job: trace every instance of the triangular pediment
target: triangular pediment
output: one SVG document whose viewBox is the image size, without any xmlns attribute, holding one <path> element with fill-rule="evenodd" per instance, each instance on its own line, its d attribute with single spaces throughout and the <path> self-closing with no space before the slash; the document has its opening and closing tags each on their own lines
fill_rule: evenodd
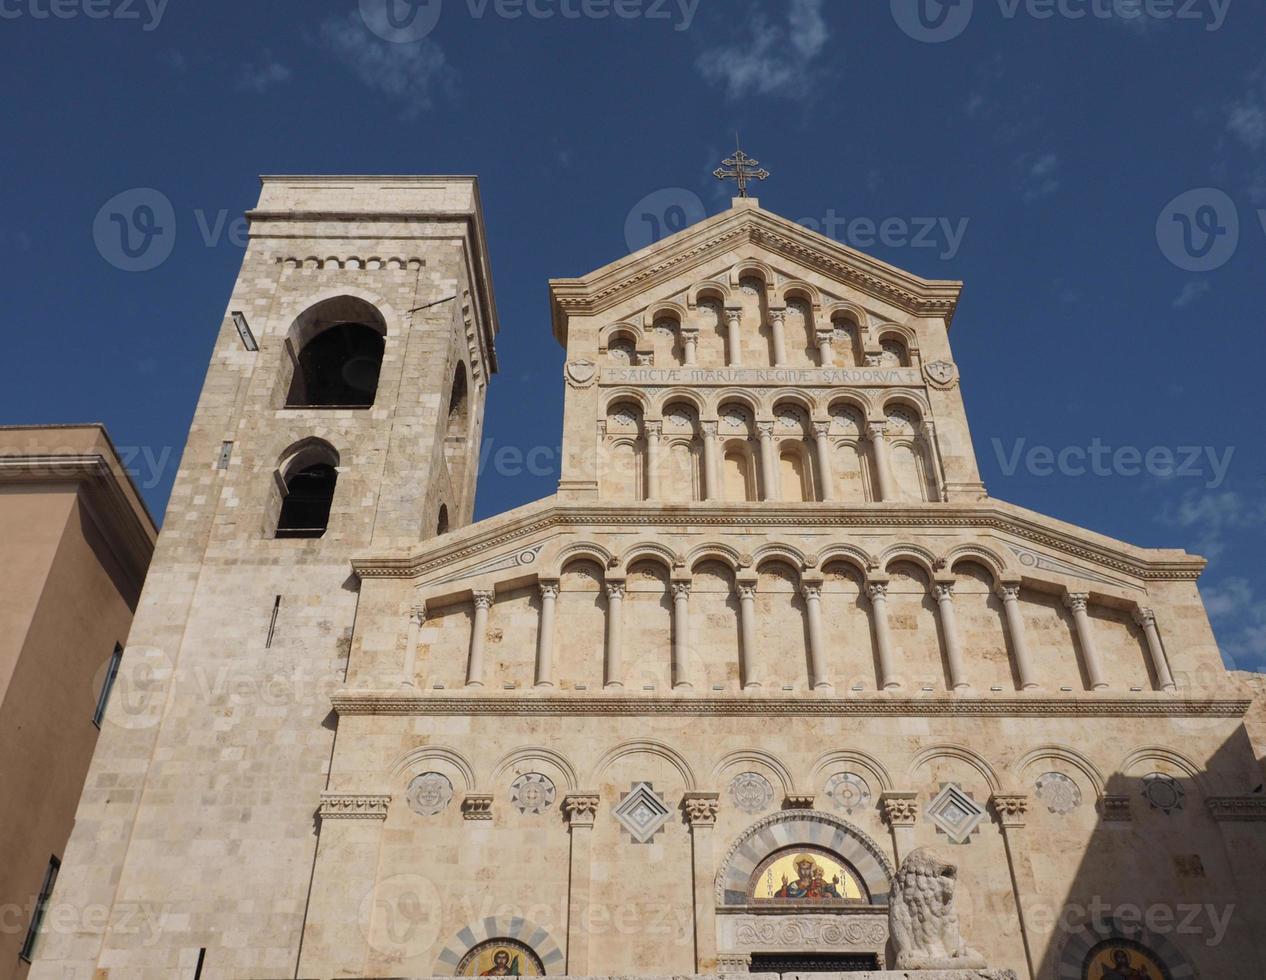
<svg viewBox="0 0 1266 980">
<path fill-rule="evenodd" d="M 939 316 L 951 321 L 962 286 L 961 281 L 923 279 L 759 207 L 755 200 L 739 200 L 729 209 L 581 277 L 549 281 L 555 337 L 565 344 L 569 317 L 596 315 L 714 261 L 716 254 L 751 244 L 802 269 L 807 269 L 914 316 Z"/>
</svg>

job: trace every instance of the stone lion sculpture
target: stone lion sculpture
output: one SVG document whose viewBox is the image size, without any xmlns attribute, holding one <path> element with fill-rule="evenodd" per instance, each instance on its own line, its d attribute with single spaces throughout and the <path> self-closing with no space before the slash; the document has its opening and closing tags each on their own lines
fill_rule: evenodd
<svg viewBox="0 0 1266 980">
<path fill-rule="evenodd" d="M 958 916 L 954 904 L 957 868 L 938 859 L 931 849 L 921 848 L 913 851 L 905 858 L 897 874 L 890 897 L 889 916 L 890 932 L 896 953 L 896 968 L 908 970 L 981 969 L 986 966 L 985 957 L 967 945 L 960 932 Z"/>
</svg>

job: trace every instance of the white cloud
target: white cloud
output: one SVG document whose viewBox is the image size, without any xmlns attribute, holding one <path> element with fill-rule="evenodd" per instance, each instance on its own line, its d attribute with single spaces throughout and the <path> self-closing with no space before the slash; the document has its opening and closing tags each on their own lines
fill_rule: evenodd
<svg viewBox="0 0 1266 980">
<path fill-rule="evenodd" d="M 1174 309 L 1183 309 L 1193 304 L 1201 297 L 1210 291 L 1211 286 L 1206 280 L 1195 280 L 1185 283 L 1180 293 L 1171 304 Z"/>
<path fill-rule="evenodd" d="M 813 80 L 815 65 L 830 37 L 822 12 L 823 0 L 790 0 L 786 24 L 772 23 L 763 10 L 754 10 L 749 18 L 747 35 L 742 41 L 710 48 L 699 57 L 697 65 L 704 78 L 711 83 L 723 87 L 728 98 L 737 99 L 750 95 L 766 95 L 795 97 L 807 94 Z"/>
<path fill-rule="evenodd" d="M 1191 490 L 1187 492 L 1176 504 L 1166 504 L 1158 518 L 1163 524 L 1191 531 L 1189 545 L 1199 554 L 1210 559 L 1217 558 L 1227 550 L 1231 533 L 1266 527 L 1266 500 L 1248 501 L 1237 491 L 1225 490 L 1215 493 Z"/>
<path fill-rule="evenodd" d="M 428 37 L 412 43 L 394 43 L 383 40 L 371 33 L 358 13 L 354 12 L 343 18 L 330 18 L 321 25 L 320 34 L 322 44 L 366 86 L 404 104 L 404 115 L 410 117 L 431 106 L 437 90 L 444 91 L 451 83 L 452 71 L 441 48 Z"/>
<path fill-rule="evenodd" d="M 1055 193 L 1060 188 L 1059 163 L 1057 155 L 1053 153 L 1027 154 L 1020 157 L 1017 163 L 1022 175 L 1023 185 L 1023 199 L 1025 203 L 1031 203 Z"/>
<path fill-rule="evenodd" d="M 1224 657 L 1234 668 L 1266 671 L 1266 600 L 1257 595 L 1248 581 L 1238 577 L 1232 577 L 1215 584 L 1201 586 L 1200 591 Z"/>
<path fill-rule="evenodd" d="M 274 85 L 290 80 L 292 74 L 290 69 L 273 58 L 267 50 L 259 63 L 242 65 L 236 87 L 240 91 L 248 91 L 261 93 Z"/>
<path fill-rule="evenodd" d="M 1224 109 L 1227 129 L 1230 133 L 1251 150 L 1261 150 L 1266 144 L 1266 65 L 1250 73 L 1246 90 L 1240 97 L 1227 104 Z"/>
</svg>

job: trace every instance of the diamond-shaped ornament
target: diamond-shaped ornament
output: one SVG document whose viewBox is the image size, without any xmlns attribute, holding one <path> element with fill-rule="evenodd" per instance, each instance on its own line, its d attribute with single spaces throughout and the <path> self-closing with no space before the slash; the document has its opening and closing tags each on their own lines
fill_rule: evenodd
<svg viewBox="0 0 1266 980">
<path fill-rule="evenodd" d="M 954 843 L 965 843 L 976 829 L 986 814 L 984 808 L 954 783 L 944 784 L 940 791 L 928 806 L 927 815 L 934 825 Z"/>
<path fill-rule="evenodd" d="M 629 792 L 623 794 L 620 802 L 613 811 L 613 815 L 628 832 L 635 843 L 649 843 L 666 824 L 670 815 L 670 811 L 661 794 L 656 793 L 650 783 L 640 782 L 634 785 Z"/>
</svg>

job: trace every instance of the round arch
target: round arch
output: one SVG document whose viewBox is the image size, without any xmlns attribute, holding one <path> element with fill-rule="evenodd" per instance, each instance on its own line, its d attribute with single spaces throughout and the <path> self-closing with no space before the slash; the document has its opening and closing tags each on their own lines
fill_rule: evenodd
<svg viewBox="0 0 1266 980">
<path fill-rule="evenodd" d="M 432 970 L 433 976 L 454 977 L 462 959 L 469 951 L 489 941 L 512 940 L 531 948 L 540 960 L 547 975 L 557 975 L 565 972 L 565 959 L 558 942 L 546 928 L 520 916 L 493 916 L 473 920 L 449 936 Z"/>
<path fill-rule="evenodd" d="M 495 783 L 500 784 L 502 778 L 511 768 L 522 763 L 542 762 L 552 766 L 563 776 L 566 790 L 572 792 L 577 789 L 578 783 L 575 767 L 561 754 L 548 748 L 536 746 L 520 747 L 506 755 L 495 766 L 493 778 Z"/>
<path fill-rule="evenodd" d="M 991 793 L 1001 792 L 1002 786 L 992 767 L 982 756 L 965 746 L 948 743 L 926 747 L 912 757 L 907 768 L 907 778 L 913 781 L 919 769 L 933 761 L 941 758 L 952 759 L 963 762 L 978 772 L 985 781 Z"/>
<path fill-rule="evenodd" d="M 600 785 L 603 774 L 618 761 L 629 756 L 643 754 L 654 756 L 667 761 L 679 774 L 687 791 L 691 791 L 697 788 L 696 777 L 688 761 L 676 750 L 664 743 L 654 740 L 644 739 L 623 742 L 609 750 L 595 764 L 590 782 L 593 785 Z"/>
</svg>

